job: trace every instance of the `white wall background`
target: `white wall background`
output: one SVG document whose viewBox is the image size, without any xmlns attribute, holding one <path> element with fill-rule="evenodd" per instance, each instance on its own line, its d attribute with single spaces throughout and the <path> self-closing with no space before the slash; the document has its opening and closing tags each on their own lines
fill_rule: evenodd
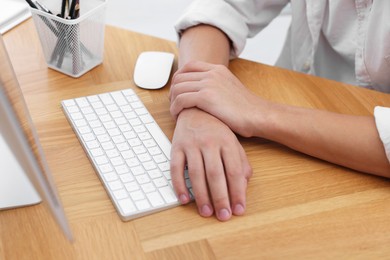
<svg viewBox="0 0 390 260">
<path fill-rule="evenodd" d="M 193 1 L 191 0 L 108 0 L 108 4 L 106 22 L 108 24 L 151 35 L 170 40 L 176 41 L 177 39 L 173 26 L 175 22 L 180 16 L 188 5 Z M 247 46 L 241 56 L 243 58 L 260 62 L 267 64 L 273 65 L 278 57 L 284 41 L 287 29 L 291 20 L 289 9 L 288 8 L 256 37 L 248 40 Z"/>
</svg>

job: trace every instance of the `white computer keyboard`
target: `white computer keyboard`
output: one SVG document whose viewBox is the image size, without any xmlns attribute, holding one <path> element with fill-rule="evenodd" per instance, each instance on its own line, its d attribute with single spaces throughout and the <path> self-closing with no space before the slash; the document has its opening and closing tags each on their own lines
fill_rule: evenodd
<svg viewBox="0 0 390 260">
<path fill-rule="evenodd" d="M 170 154 L 171 144 L 142 102 L 132 89 L 123 90 L 66 100 L 61 102 L 64 111 L 76 134 L 94 167 L 115 207 L 122 220 L 128 220 L 173 207 L 180 204 L 174 192 L 170 175 Z M 192 196 L 191 185 L 185 170 L 187 186 Z"/>
</svg>

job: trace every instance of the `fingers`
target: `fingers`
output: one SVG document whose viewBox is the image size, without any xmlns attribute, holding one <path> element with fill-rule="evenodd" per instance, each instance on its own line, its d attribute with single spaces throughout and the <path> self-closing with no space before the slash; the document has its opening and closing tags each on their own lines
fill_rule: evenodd
<svg viewBox="0 0 390 260">
<path fill-rule="evenodd" d="M 175 186 L 175 191 L 179 199 L 180 203 L 186 204 L 190 201 L 190 197 L 185 181 L 184 175 L 184 171 L 185 161 L 187 161 L 188 169 L 188 174 L 190 178 L 193 192 L 198 209 L 200 215 L 204 217 L 209 217 L 213 215 L 213 208 L 208 191 L 208 187 L 205 175 L 203 160 L 201 153 L 195 149 L 190 148 L 182 151 L 172 149 L 171 171 L 171 175 L 174 188 Z"/>
<path fill-rule="evenodd" d="M 176 97 L 181 94 L 185 92 L 190 92 L 199 91 L 199 87 L 202 85 L 198 83 L 202 80 L 202 75 L 198 75 L 201 73 L 189 73 L 185 74 L 181 74 L 173 78 L 171 88 L 170 87 L 169 99 L 172 103 Z"/>
<path fill-rule="evenodd" d="M 173 118 L 177 119 L 177 117 L 183 109 L 194 107 L 198 107 L 199 99 L 198 95 L 196 94 L 199 92 L 188 92 L 190 93 L 186 93 L 182 94 L 176 98 L 175 99 L 171 104 L 170 108 L 170 112 L 173 117 Z"/>
<path fill-rule="evenodd" d="M 220 66 L 224 66 L 222 65 L 215 64 L 199 61 L 192 61 L 187 63 L 175 73 L 175 75 L 180 73 L 193 72 L 205 72 L 214 69 L 214 68 Z"/>
<path fill-rule="evenodd" d="M 204 217 L 208 217 L 213 215 L 213 207 L 209 195 L 208 188 L 203 160 L 201 152 L 193 150 L 192 151 L 188 151 L 187 155 L 188 167 L 188 172 L 191 182 L 193 192 L 198 209 L 199 214 Z"/>
<path fill-rule="evenodd" d="M 185 182 L 184 175 L 185 161 L 185 157 L 184 153 L 176 149 L 172 149 L 171 162 L 170 166 L 172 182 L 175 189 L 175 191 L 179 200 L 181 204 L 186 204 L 190 202 L 190 196 L 187 188 Z"/>
<path fill-rule="evenodd" d="M 201 84 L 197 84 L 206 78 L 207 77 L 206 73 L 202 72 L 192 72 L 180 73 L 180 71 L 177 71 L 173 77 L 169 95 L 169 98 L 172 102 L 176 96 L 182 93 L 183 93 L 183 91 L 187 92 L 188 91 L 199 91 L 199 86 L 200 88 Z"/>
<path fill-rule="evenodd" d="M 229 197 L 227 182 L 226 181 L 224 168 L 219 151 L 215 149 L 208 149 L 204 151 L 204 159 L 205 169 L 207 173 L 207 180 L 212 200 L 217 218 L 221 221 L 226 221 L 230 219 L 232 214 Z"/>
<path fill-rule="evenodd" d="M 204 162 L 209 190 L 209 191 L 217 218 L 222 221 L 230 220 L 232 214 L 237 215 L 243 215 L 246 207 L 246 193 L 248 181 L 252 174 L 252 170 L 242 147 L 238 141 L 233 145 L 236 147 L 223 147 L 220 152 L 215 149 L 208 149 L 203 152 L 204 156 Z"/>
<path fill-rule="evenodd" d="M 172 103 L 176 99 L 178 95 L 179 96 L 184 93 L 198 92 L 200 91 L 202 86 L 202 82 L 200 81 L 187 81 L 189 82 L 175 83 L 173 84 L 170 89 L 169 98 Z"/>
<path fill-rule="evenodd" d="M 226 221 L 230 219 L 232 214 L 237 215 L 243 215 L 246 208 L 246 193 L 248 181 L 251 176 L 252 171 L 244 151 L 239 144 L 239 149 L 222 149 L 221 154 L 215 149 L 204 149 L 202 153 L 194 150 L 186 152 L 187 156 L 188 172 L 192 183 L 192 187 L 199 213 L 203 217 L 213 216 L 214 210 L 217 217 L 220 221 Z M 182 172 L 176 174 L 172 174 L 174 185 L 184 185 L 176 190 L 181 202 L 187 203 L 189 199 Z"/>
<path fill-rule="evenodd" d="M 243 215 L 245 211 L 246 207 L 246 193 L 248 181 L 252 174 L 252 170 L 242 146 L 238 143 L 239 149 L 222 149 L 221 155 L 224 160 L 225 172 L 228 183 L 228 188 L 229 192 L 232 211 L 233 215 Z"/>
<path fill-rule="evenodd" d="M 171 101 L 180 93 L 175 94 L 173 90 L 177 90 L 177 87 L 173 87 L 178 85 L 178 84 L 186 82 L 186 83 L 191 82 L 198 82 L 206 78 L 207 78 L 207 76 L 206 72 L 207 72 L 216 68 L 217 67 L 225 67 L 222 65 L 217 65 L 199 61 L 193 61 L 188 63 L 180 69 L 174 73 L 172 80 L 172 88 L 171 86 L 169 97 Z M 186 91 L 194 91 L 192 90 L 187 89 L 188 86 L 186 84 L 186 88 L 180 88 L 182 89 L 186 89 Z"/>
</svg>

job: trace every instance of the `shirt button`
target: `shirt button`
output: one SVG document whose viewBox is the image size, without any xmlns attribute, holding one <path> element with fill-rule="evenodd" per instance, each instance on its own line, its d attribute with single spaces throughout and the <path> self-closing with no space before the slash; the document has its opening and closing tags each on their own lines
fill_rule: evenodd
<svg viewBox="0 0 390 260">
<path fill-rule="evenodd" d="M 311 62 L 307 61 L 303 64 L 302 69 L 304 72 L 308 72 L 310 69 L 311 68 L 310 63 Z"/>
<path fill-rule="evenodd" d="M 385 60 L 388 66 L 390 66 L 390 55 L 389 55 L 385 57 Z"/>
</svg>

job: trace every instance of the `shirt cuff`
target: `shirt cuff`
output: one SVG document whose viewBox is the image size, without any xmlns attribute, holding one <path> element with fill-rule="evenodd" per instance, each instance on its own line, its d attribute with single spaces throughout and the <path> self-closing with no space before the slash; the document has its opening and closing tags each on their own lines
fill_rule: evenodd
<svg viewBox="0 0 390 260">
<path fill-rule="evenodd" d="M 233 47 L 230 53 L 230 57 L 233 58 L 237 57 L 243 50 L 245 46 L 247 35 L 249 31 L 248 27 L 238 12 L 230 5 L 224 1 L 220 0 L 203 0 L 199 1 L 194 1 L 187 10 L 175 24 L 175 29 L 179 36 L 187 28 L 201 24 L 207 24 L 215 27 L 224 32 L 231 41 Z"/>
<path fill-rule="evenodd" d="M 377 106 L 374 110 L 374 115 L 377 129 L 381 140 L 384 146 L 387 157 L 390 164 L 390 108 Z"/>
</svg>

